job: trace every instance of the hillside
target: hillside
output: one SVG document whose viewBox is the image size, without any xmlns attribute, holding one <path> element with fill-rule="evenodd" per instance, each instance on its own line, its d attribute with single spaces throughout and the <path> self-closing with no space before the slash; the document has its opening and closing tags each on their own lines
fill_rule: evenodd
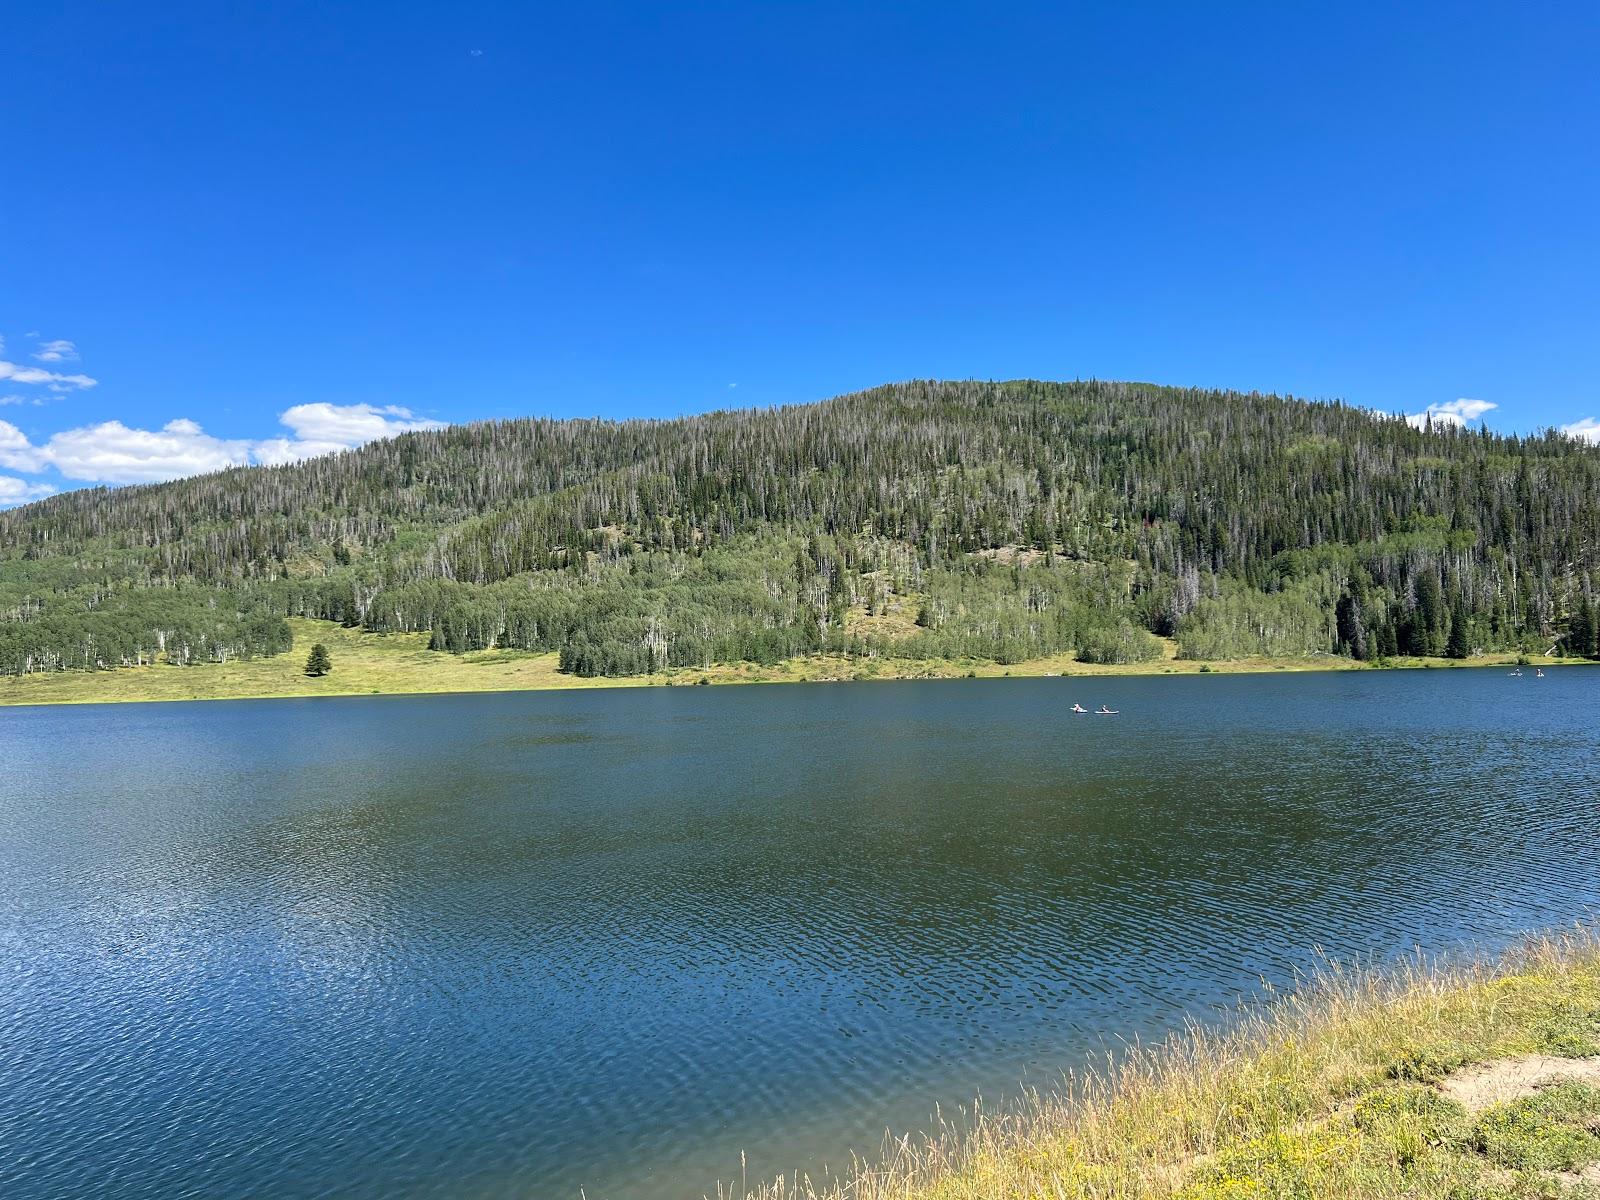
<svg viewBox="0 0 1600 1200">
<path fill-rule="evenodd" d="M 1595 589 L 1600 585 L 1600 451 L 1555 434 L 1521 438 L 1449 430 L 1426 432 L 1353 408 L 1259 395 L 1111 383 L 912 383 L 779 410 L 724 412 L 670 421 L 507 420 L 418 433 L 286 467 L 239 469 L 167 484 L 69 493 L 0 515 L 0 673 L 215 661 L 275 654 L 291 644 L 286 617 L 323 618 L 373 632 L 426 633 L 435 651 L 462 653 L 494 647 L 559 652 L 564 672 L 633 676 L 673 667 L 745 662 L 769 665 L 801 655 L 1013 662 L 1065 653 L 1090 662 L 1132 662 L 1161 653 L 1155 634 L 1174 638 L 1185 658 L 1434 655 L 1517 649 L 1596 653 Z"/>
</svg>

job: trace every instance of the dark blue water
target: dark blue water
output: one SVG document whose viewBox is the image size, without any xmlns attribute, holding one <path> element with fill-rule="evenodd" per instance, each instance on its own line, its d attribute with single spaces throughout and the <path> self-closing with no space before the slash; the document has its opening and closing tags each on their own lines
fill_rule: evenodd
<svg viewBox="0 0 1600 1200">
<path fill-rule="evenodd" d="M 1357 958 L 1501 943 L 1521 930 L 1580 917 L 1600 893 L 1599 670 L 1561 669 L 1540 680 L 1476 671 L 1096 680 L 995 680 L 0 710 L 0 1195 L 47 1197 L 570 1197 L 684 1200 L 739 1174 L 742 1149 L 751 1176 L 838 1162 L 953 1105 L 1043 1082 L 1115 1037 L 1156 1035 L 1331 954 Z M 1121 708 L 1117 718 L 1072 717 L 1072 701 Z"/>
</svg>

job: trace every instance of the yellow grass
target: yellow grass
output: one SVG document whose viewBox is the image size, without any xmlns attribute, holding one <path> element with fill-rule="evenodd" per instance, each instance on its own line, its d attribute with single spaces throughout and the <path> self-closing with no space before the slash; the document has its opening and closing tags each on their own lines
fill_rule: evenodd
<svg viewBox="0 0 1600 1200">
<path fill-rule="evenodd" d="M 455 656 L 428 650 L 426 634 L 373 635 L 327 622 L 290 619 L 295 644 L 290 651 L 273 657 L 184 667 L 162 664 L 97 672 L 62 672 L 0 679 L 0 704 L 111 702 L 539 689 L 601 685 L 610 681 L 581 679 L 559 673 L 555 655 L 498 650 Z M 333 671 L 322 678 L 308 678 L 303 671 L 309 648 L 318 641 L 329 647 Z"/>
<path fill-rule="evenodd" d="M 586 687 L 947 678 L 970 676 L 1128 675 L 1365 669 L 1365 665 L 1331 655 L 1305 659 L 1245 659 L 1205 664 L 1176 659 L 1176 644 L 1167 639 L 1160 661 L 1120 665 L 1083 664 L 1064 654 L 1008 665 L 982 660 L 851 659 L 821 656 L 793 660 L 768 667 L 743 663 L 679 669 L 649 677 L 590 679 L 561 674 L 555 654 L 496 649 L 457 656 L 429 651 L 426 634 L 367 634 L 328 622 L 290 619 L 295 644 L 289 652 L 269 658 L 180 667 L 163 664 L 96 672 L 74 671 L 0 677 L 0 705 L 532 690 Z M 323 678 L 308 678 L 302 671 L 311 644 L 324 642 L 333 658 L 333 671 Z M 1394 660 L 1400 666 L 1496 665 L 1513 662 L 1513 655 L 1496 655 L 1455 663 L 1445 660 Z M 862 620 L 904 619 L 893 615 Z"/>
<path fill-rule="evenodd" d="M 1115 1066 L 1071 1080 L 1059 1095 L 1035 1095 L 1019 1112 L 977 1117 L 965 1129 L 891 1147 L 884 1160 L 832 1184 L 778 1179 L 748 1195 L 764 1200 L 1049 1200 L 1170 1197 L 1186 1200 L 1405 1198 L 1428 1200 L 1558 1196 L 1594 1200 L 1600 1164 L 1600 1090 L 1577 1081 L 1471 1110 L 1438 1086 L 1465 1064 L 1534 1055 L 1568 1058 L 1600 1054 L 1600 941 L 1588 930 L 1533 941 L 1497 963 L 1442 969 L 1421 964 L 1396 973 L 1335 972 L 1291 997 L 1247 1016 L 1229 1033 L 1193 1030 L 1156 1048 L 1136 1050 Z M 1572 1072 L 1594 1078 L 1600 1066 L 1583 1064 Z"/>
</svg>

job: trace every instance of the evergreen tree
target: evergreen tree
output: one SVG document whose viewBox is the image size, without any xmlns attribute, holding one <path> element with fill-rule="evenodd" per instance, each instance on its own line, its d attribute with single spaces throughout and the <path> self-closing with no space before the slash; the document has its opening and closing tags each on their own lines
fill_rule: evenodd
<svg viewBox="0 0 1600 1200">
<path fill-rule="evenodd" d="M 1451 612 L 1449 633 L 1445 654 L 1452 659 L 1464 659 L 1470 656 L 1471 650 L 1467 626 L 1468 620 L 1467 613 L 1464 605 L 1458 601 Z"/>
<path fill-rule="evenodd" d="M 1345 592 L 1340 598 L 1336 607 L 1336 628 L 1340 651 L 1358 660 L 1368 659 L 1367 639 L 1362 620 L 1360 601 L 1351 592 Z"/>
<path fill-rule="evenodd" d="M 331 657 L 325 645 L 318 643 L 311 648 L 305 666 L 305 674 L 314 677 L 320 677 L 329 673 L 332 668 Z"/>
<path fill-rule="evenodd" d="M 1425 570 L 1416 578 L 1414 586 L 1417 624 L 1412 654 L 1438 655 L 1444 647 L 1449 618 L 1448 611 L 1444 603 L 1438 578 L 1431 570 Z"/>
<path fill-rule="evenodd" d="M 1388 658 L 1399 655 L 1399 647 L 1395 625 L 1390 622 L 1385 622 L 1379 629 L 1378 636 L 1379 650 L 1380 656 Z"/>
<path fill-rule="evenodd" d="M 1399 652 L 1407 655 L 1420 657 L 1429 655 L 1431 651 L 1427 629 L 1417 614 L 1411 614 L 1402 618 L 1399 624 L 1397 637 Z"/>
<path fill-rule="evenodd" d="M 1593 658 L 1600 654 L 1600 625 L 1594 605 L 1587 597 L 1575 604 L 1569 623 L 1567 642 L 1568 652 L 1574 655 Z"/>
</svg>

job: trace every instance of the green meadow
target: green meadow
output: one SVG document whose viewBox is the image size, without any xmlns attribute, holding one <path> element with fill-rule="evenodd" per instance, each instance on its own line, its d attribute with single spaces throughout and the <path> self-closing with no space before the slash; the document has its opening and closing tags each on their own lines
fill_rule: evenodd
<svg viewBox="0 0 1600 1200">
<path fill-rule="evenodd" d="M 1133 675 L 1377 669 L 1351 659 L 1329 655 L 1293 659 L 1249 658 L 1204 663 L 1176 658 L 1176 644 L 1166 639 L 1160 659 L 1127 664 L 1086 664 L 1066 653 L 1006 665 L 985 659 L 868 659 L 827 656 L 798 657 L 769 667 L 751 663 L 675 668 L 649 676 L 587 677 L 561 672 L 557 654 L 497 648 L 455 655 L 429 650 L 427 634 L 372 634 L 330 622 L 291 618 L 292 649 L 276 655 L 179 666 L 164 662 L 96 671 L 59 671 L 0 677 L 0 704 L 53 704 L 537 690 L 598 687 L 990 677 Z M 1511 664 L 1516 656 L 1501 653 L 1465 660 L 1406 658 L 1391 661 L 1395 667 L 1440 667 Z M 312 678 L 303 671 L 311 645 L 326 644 L 333 664 L 329 674 Z M 1548 660 L 1544 665 L 1582 660 Z"/>
</svg>

